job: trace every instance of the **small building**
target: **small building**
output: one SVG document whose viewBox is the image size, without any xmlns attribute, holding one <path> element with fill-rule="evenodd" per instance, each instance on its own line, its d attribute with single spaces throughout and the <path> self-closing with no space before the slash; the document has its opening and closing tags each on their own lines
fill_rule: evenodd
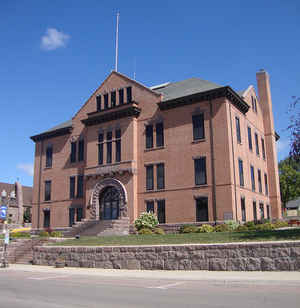
<svg viewBox="0 0 300 308">
<path fill-rule="evenodd" d="M 34 184 L 33 193 L 33 228 L 40 229 L 45 227 L 66 228 L 85 218 L 84 223 L 112 221 L 127 219 L 131 224 L 142 212 L 151 211 L 157 214 L 160 224 L 169 223 L 173 224 L 198 222 L 203 223 L 215 223 L 227 220 L 246 221 L 268 218 L 281 218 L 281 206 L 277 157 L 275 144 L 279 136 L 275 133 L 269 77 L 263 69 L 256 74 L 258 93 L 252 85 L 237 93 L 234 88 L 195 78 L 149 87 L 113 70 L 70 120 L 51 129 L 31 137 L 35 144 Z"/>
<path fill-rule="evenodd" d="M 299 198 L 289 201 L 286 205 L 286 209 L 287 217 L 291 217 L 300 216 L 300 196 Z"/>
<path fill-rule="evenodd" d="M 8 222 L 14 224 L 22 224 L 25 222 L 30 222 L 31 213 L 32 205 L 32 191 L 33 191 L 32 187 L 27 186 L 23 186 L 18 182 L 12 184 L 0 182 L 0 200 L 1 204 L 5 204 L 8 208 L 7 219 Z M 25 221 L 24 220 L 24 212 L 26 217 Z"/>
</svg>

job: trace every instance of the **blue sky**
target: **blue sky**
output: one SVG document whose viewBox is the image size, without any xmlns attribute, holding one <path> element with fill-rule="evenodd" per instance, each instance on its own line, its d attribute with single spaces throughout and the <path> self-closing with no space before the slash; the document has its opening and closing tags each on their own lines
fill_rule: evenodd
<svg viewBox="0 0 300 308">
<path fill-rule="evenodd" d="M 0 167 L 0 181 L 13 183 L 18 178 L 25 185 L 33 185 L 32 168 L 34 157 L 34 144 L 28 137 L 45 130 L 71 118 L 84 102 L 101 83 L 114 67 L 116 12 L 120 12 L 119 71 L 131 77 L 136 70 L 136 79 L 149 86 L 169 81 L 176 81 L 191 77 L 198 77 L 224 85 L 229 85 L 236 90 L 245 89 L 251 84 L 256 85 L 255 73 L 262 68 L 266 69 L 270 75 L 276 131 L 282 136 L 279 145 L 279 159 L 288 154 L 288 132 L 284 129 L 289 125 L 287 109 L 293 95 L 300 96 L 300 63 L 299 59 L 300 41 L 300 1 L 295 1 L 188 1 L 75 1 L 54 0 L 50 1 L 11 1 L 0 1 L 0 26 L 1 30 L 0 57 L 0 98 L 1 110 L 0 133 L 1 162 Z"/>
</svg>

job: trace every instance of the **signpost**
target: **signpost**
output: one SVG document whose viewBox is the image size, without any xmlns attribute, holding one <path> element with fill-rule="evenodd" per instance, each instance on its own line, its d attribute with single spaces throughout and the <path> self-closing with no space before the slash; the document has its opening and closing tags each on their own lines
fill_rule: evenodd
<svg viewBox="0 0 300 308">
<path fill-rule="evenodd" d="M 1 205 L 0 208 L 0 220 L 3 220 L 4 222 L 4 229 L 3 231 L 5 235 L 4 248 L 4 249 L 1 262 L 1 267 L 5 268 L 8 267 L 7 258 L 7 246 L 9 243 L 9 231 L 7 228 L 7 220 L 6 222 L 7 214 L 7 206 L 5 205 Z"/>
</svg>

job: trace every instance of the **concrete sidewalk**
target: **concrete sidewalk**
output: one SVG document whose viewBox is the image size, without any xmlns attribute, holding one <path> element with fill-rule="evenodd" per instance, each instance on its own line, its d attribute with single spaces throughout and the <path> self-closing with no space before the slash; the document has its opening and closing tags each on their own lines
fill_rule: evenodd
<svg viewBox="0 0 300 308">
<path fill-rule="evenodd" d="M 1 271 L 19 271 L 31 273 L 48 274 L 59 274 L 75 276 L 78 275 L 98 277 L 124 278 L 147 279 L 187 280 L 194 281 L 204 281 L 218 283 L 227 283 L 264 284 L 266 283 L 271 284 L 300 285 L 300 272 L 235 272 L 199 271 L 153 271 L 131 270 L 102 269 L 94 268 L 65 268 L 59 269 L 48 266 L 25 265 L 13 264 L 8 268 L 4 269 L 0 269 L 0 279 L 1 277 Z"/>
</svg>

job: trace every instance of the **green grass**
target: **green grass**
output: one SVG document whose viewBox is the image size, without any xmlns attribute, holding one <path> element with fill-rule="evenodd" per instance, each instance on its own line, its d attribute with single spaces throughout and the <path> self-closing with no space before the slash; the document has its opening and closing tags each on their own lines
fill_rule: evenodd
<svg viewBox="0 0 300 308">
<path fill-rule="evenodd" d="M 64 246 L 93 246 L 138 245 L 180 244 L 199 243 L 217 243 L 238 242 L 261 241 L 297 240 L 300 240 L 300 228 L 296 229 L 271 231 L 259 231 L 237 232 L 201 233 L 177 234 L 155 235 L 138 235 L 120 236 L 98 237 L 82 237 L 79 239 L 73 239 L 67 240 L 53 244 L 53 245 Z"/>
</svg>

